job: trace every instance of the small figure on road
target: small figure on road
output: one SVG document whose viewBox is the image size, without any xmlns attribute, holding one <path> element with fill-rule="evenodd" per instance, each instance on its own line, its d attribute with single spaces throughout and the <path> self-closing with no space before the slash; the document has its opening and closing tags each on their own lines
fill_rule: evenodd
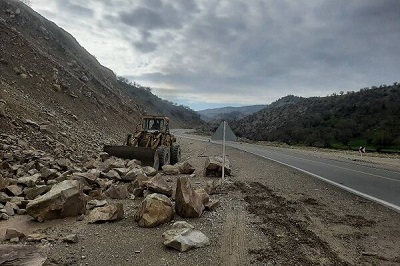
<svg viewBox="0 0 400 266">
<path fill-rule="evenodd" d="M 359 152 L 361 155 L 361 157 L 364 152 L 365 154 L 365 147 L 364 146 L 360 146 L 359 148 Z"/>
</svg>

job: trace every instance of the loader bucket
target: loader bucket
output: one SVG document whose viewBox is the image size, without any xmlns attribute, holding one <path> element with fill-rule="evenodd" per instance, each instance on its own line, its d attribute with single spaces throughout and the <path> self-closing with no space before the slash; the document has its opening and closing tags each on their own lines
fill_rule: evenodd
<svg viewBox="0 0 400 266">
<path fill-rule="evenodd" d="M 157 153 L 156 150 L 149 148 L 140 147 L 124 146 L 104 146 L 103 150 L 112 156 L 114 156 L 125 159 L 136 159 L 141 161 L 143 167 L 144 166 L 151 166 L 157 170 L 158 170 L 159 166 L 159 158 Z"/>
</svg>

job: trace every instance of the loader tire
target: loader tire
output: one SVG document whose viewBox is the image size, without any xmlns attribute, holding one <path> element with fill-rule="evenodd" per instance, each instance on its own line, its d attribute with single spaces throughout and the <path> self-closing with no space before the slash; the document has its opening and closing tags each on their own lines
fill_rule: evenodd
<svg viewBox="0 0 400 266">
<path fill-rule="evenodd" d="M 132 144 L 131 140 L 132 142 L 132 134 L 128 134 L 126 140 L 125 145 L 127 146 L 131 146 Z"/>
<path fill-rule="evenodd" d="M 181 159 L 181 150 L 180 145 L 173 145 L 171 148 L 171 157 L 170 161 L 172 165 L 178 163 Z"/>
<path fill-rule="evenodd" d="M 168 147 L 163 146 L 161 147 L 160 147 L 158 151 L 159 163 L 159 169 L 161 169 L 163 165 L 167 165 L 170 164 L 170 152 Z"/>
</svg>

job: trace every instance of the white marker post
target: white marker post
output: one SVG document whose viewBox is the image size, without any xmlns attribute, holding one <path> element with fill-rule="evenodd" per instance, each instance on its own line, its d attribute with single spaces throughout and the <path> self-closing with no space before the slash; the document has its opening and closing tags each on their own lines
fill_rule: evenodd
<svg viewBox="0 0 400 266">
<path fill-rule="evenodd" d="M 224 178 L 224 174 L 225 170 L 224 172 L 225 166 L 225 137 L 226 127 L 226 123 L 227 122 L 223 121 L 223 150 L 222 154 L 223 158 L 222 173 L 222 181 Z"/>
</svg>

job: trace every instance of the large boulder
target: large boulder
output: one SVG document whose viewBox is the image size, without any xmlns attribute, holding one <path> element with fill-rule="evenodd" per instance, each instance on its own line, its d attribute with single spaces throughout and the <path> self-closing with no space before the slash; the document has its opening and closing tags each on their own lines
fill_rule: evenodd
<svg viewBox="0 0 400 266">
<path fill-rule="evenodd" d="M 171 196 L 172 194 L 172 188 L 167 182 L 165 177 L 160 174 L 157 174 L 157 175 L 151 178 L 150 180 L 146 181 L 145 182 L 146 185 L 148 190 L 158 193 L 165 194 L 163 195 Z"/>
<path fill-rule="evenodd" d="M 204 176 L 208 176 L 221 177 L 222 175 L 222 170 L 223 160 L 222 156 L 209 156 L 206 160 L 204 170 Z M 231 169 L 229 160 L 225 157 L 225 167 L 224 174 L 227 175 L 231 175 Z"/>
<path fill-rule="evenodd" d="M 113 199 L 126 199 L 130 196 L 129 195 L 128 189 L 126 185 L 112 185 L 105 191 L 105 195 L 110 198 Z"/>
<path fill-rule="evenodd" d="M 163 165 L 162 168 L 164 174 L 169 175 L 177 175 L 179 174 L 179 170 L 178 166 L 174 165 Z"/>
<path fill-rule="evenodd" d="M 57 165 L 64 171 L 67 171 L 71 166 L 71 161 L 67 158 L 61 158 L 56 160 Z"/>
<path fill-rule="evenodd" d="M 120 175 L 117 171 L 113 170 L 109 170 L 109 171 L 105 173 L 103 172 L 101 173 L 101 177 L 109 179 L 118 181 L 121 180 L 121 176 Z"/>
<path fill-rule="evenodd" d="M 154 176 L 156 175 L 158 171 L 152 167 L 150 166 L 146 166 L 142 168 L 144 172 L 147 176 Z"/>
<path fill-rule="evenodd" d="M 147 176 L 143 175 L 138 175 L 136 178 L 136 180 L 132 182 L 131 183 L 128 187 L 128 190 L 131 194 L 132 192 L 134 196 L 142 196 L 145 189 L 147 189 L 146 181 L 150 180 L 149 179 Z"/>
<path fill-rule="evenodd" d="M 171 200 L 167 196 L 160 194 L 155 193 L 147 196 L 142 202 L 135 216 L 135 219 L 140 227 L 154 227 L 161 224 L 166 223 L 172 220 L 174 215 Z"/>
<path fill-rule="evenodd" d="M 163 233 L 164 245 L 168 246 L 183 252 L 191 249 L 196 248 L 204 247 L 210 245 L 209 238 L 200 231 L 194 229 L 190 224 L 186 224 L 180 223 L 179 225 L 173 224 L 173 228 Z"/>
<path fill-rule="evenodd" d="M 78 216 L 85 213 L 86 209 L 86 197 L 82 191 L 82 187 L 78 180 L 66 180 L 54 185 L 48 193 L 36 198 L 28 203 L 26 209 L 28 214 L 30 215 L 40 222 L 47 220 L 57 219 L 72 216 Z"/>
<path fill-rule="evenodd" d="M 42 167 L 40 171 L 41 173 L 41 179 L 45 180 L 46 181 L 56 178 L 58 175 L 58 171 L 55 169 L 50 169 L 46 167 Z"/>
<path fill-rule="evenodd" d="M 122 158 L 111 157 L 110 158 L 106 160 L 102 163 L 100 165 L 98 168 L 99 168 L 99 170 L 105 173 L 115 168 L 124 168 L 125 166 L 125 160 L 121 159 Z"/>
<path fill-rule="evenodd" d="M 184 162 L 175 164 L 178 168 L 180 173 L 183 174 L 193 174 L 195 170 L 195 168 L 187 161 Z"/>
<path fill-rule="evenodd" d="M 51 186 L 45 185 L 42 185 L 38 186 L 26 188 L 24 190 L 25 197 L 29 200 L 32 200 L 41 195 L 47 192 L 51 189 Z"/>
<path fill-rule="evenodd" d="M 136 180 L 136 179 L 139 175 L 143 175 L 145 172 L 144 173 L 143 169 L 138 166 L 136 167 L 129 169 L 130 168 L 125 168 L 129 170 L 125 173 L 126 174 L 121 175 L 123 181 L 132 181 Z"/>
<path fill-rule="evenodd" d="M 178 215 L 185 218 L 195 218 L 200 217 L 204 209 L 203 198 L 197 193 L 193 190 L 189 181 L 188 177 L 180 177 L 177 181 L 176 191 L 175 196 L 175 210 Z"/>
<path fill-rule="evenodd" d="M 124 212 L 122 203 L 118 203 L 114 205 L 108 205 L 103 207 L 99 207 L 92 210 L 89 215 L 88 220 L 89 223 L 97 223 L 122 220 L 124 217 Z"/>
<path fill-rule="evenodd" d="M 6 187 L 6 191 L 11 195 L 14 196 L 18 196 L 22 194 L 23 192 L 23 190 L 17 185 L 10 185 Z"/>
<path fill-rule="evenodd" d="M 41 174 L 37 173 L 31 176 L 27 176 L 18 178 L 17 181 L 18 184 L 22 184 L 28 187 L 34 187 L 36 183 L 40 182 Z"/>
<path fill-rule="evenodd" d="M 11 200 L 11 197 L 9 196 L 4 192 L 0 192 L 0 203 L 5 203 Z"/>
</svg>

